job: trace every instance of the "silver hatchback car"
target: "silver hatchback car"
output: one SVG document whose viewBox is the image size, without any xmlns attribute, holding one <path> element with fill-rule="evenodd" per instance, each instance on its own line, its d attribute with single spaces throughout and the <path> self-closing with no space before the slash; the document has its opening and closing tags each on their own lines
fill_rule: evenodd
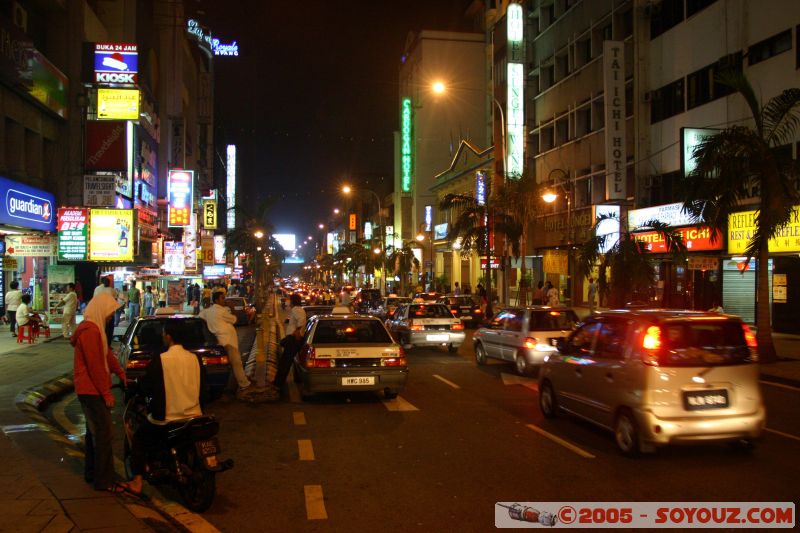
<svg viewBox="0 0 800 533">
<path fill-rule="evenodd" d="M 641 451 L 653 451 L 656 446 L 721 441 L 729 441 L 749 449 L 764 431 L 766 414 L 758 382 L 759 374 L 755 337 L 738 317 L 714 313 L 672 310 L 607 311 L 590 317 L 551 355 L 541 369 L 539 380 L 539 401 L 542 414 L 553 418 L 561 409 L 613 431 L 617 446 L 626 455 L 635 455 Z"/>
</svg>

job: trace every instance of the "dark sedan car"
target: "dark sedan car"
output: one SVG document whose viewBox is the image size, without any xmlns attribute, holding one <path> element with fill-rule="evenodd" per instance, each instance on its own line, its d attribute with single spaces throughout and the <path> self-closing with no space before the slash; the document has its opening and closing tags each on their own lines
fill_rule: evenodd
<svg viewBox="0 0 800 533">
<path fill-rule="evenodd" d="M 471 295 L 448 295 L 440 298 L 436 302 L 446 305 L 450 309 L 453 316 L 460 318 L 469 328 L 474 328 L 480 325 L 483 321 L 484 317 L 480 306 Z"/>
<path fill-rule="evenodd" d="M 167 349 L 162 340 L 162 330 L 165 322 L 171 320 L 183 321 L 188 331 L 187 338 L 193 339 L 183 347 L 196 354 L 205 366 L 209 392 L 212 398 L 220 396 L 228 383 L 230 368 L 228 357 L 224 348 L 218 344 L 216 338 L 209 330 L 204 320 L 194 316 L 174 315 L 138 318 L 130 325 L 120 341 L 118 356 L 121 365 L 124 369 L 128 378 L 135 379 L 143 376 L 153 357 L 162 353 Z"/>
</svg>

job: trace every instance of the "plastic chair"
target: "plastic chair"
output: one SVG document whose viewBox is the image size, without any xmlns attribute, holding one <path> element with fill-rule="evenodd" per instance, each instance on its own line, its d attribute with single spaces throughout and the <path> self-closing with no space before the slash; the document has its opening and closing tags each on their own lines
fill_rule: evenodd
<svg viewBox="0 0 800 533">
<path fill-rule="evenodd" d="M 17 343 L 23 343 L 26 338 L 29 344 L 32 344 L 36 342 L 32 324 L 26 324 L 24 325 L 19 325 L 17 333 Z"/>
</svg>

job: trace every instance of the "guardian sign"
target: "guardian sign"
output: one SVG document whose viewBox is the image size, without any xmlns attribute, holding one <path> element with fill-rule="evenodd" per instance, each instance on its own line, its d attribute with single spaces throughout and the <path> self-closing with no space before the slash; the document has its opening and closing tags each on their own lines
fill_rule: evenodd
<svg viewBox="0 0 800 533">
<path fill-rule="evenodd" d="M 2 200 L 2 206 L 0 206 L 0 223 L 43 231 L 55 231 L 56 226 L 54 205 L 55 199 L 53 194 L 0 176 L 0 196 Z"/>
<path fill-rule="evenodd" d="M 138 53 L 136 44 L 114 43 L 96 43 L 94 55 L 94 71 L 95 83 L 102 84 L 136 84 L 138 80 Z"/>
<path fill-rule="evenodd" d="M 412 149 L 412 107 L 410 98 L 403 98 L 401 108 L 401 184 L 402 192 L 410 192 L 413 172 Z"/>
</svg>

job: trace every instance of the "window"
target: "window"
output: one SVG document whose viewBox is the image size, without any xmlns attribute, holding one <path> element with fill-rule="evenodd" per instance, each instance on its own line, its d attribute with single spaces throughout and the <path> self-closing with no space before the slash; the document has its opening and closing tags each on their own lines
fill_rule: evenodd
<svg viewBox="0 0 800 533">
<path fill-rule="evenodd" d="M 576 49 L 577 67 L 581 67 L 591 61 L 592 57 L 591 50 L 591 38 L 586 38 L 582 40 L 579 40 L 576 44 Z"/>
<path fill-rule="evenodd" d="M 712 100 L 712 92 L 714 72 L 713 64 L 690 74 L 687 78 L 687 108 L 691 109 L 704 104 Z"/>
<path fill-rule="evenodd" d="M 795 30 L 796 38 L 796 43 L 795 47 L 796 51 L 796 69 L 800 69 L 800 25 L 798 25 Z"/>
<path fill-rule="evenodd" d="M 521 332 L 523 324 L 524 316 L 524 310 L 513 310 L 506 313 L 506 317 L 504 328 L 506 331 Z"/>
<path fill-rule="evenodd" d="M 658 360 L 659 365 L 668 367 L 687 366 L 699 366 L 710 367 L 743 364 L 752 362 L 741 324 L 735 321 L 698 321 L 692 322 L 667 323 L 661 326 L 661 348 Z"/>
<path fill-rule="evenodd" d="M 717 0 L 687 0 L 686 5 L 686 17 L 688 18 L 713 4 Z"/>
<path fill-rule="evenodd" d="M 624 319 L 609 319 L 603 321 L 599 330 L 594 353 L 599 357 L 613 359 L 622 359 L 624 355 L 624 350 L 627 331 L 627 325 Z"/>
<path fill-rule="evenodd" d="M 452 318 L 452 315 L 447 307 L 441 304 L 436 304 L 428 305 L 420 304 L 410 306 L 409 311 L 410 318 Z"/>
<path fill-rule="evenodd" d="M 587 357 L 592 355 L 593 348 L 595 337 L 600 324 L 595 322 L 586 324 L 571 335 L 568 340 L 565 347 L 565 352 L 571 355 L 581 357 Z"/>
<path fill-rule="evenodd" d="M 791 33 L 790 29 L 750 46 L 748 50 L 748 65 L 754 65 L 767 59 L 791 49 L 792 46 Z"/>
<path fill-rule="evenodd" d="M 531 311 L 529 331 L 567 331 L 573 329 L 575 324 L 579 322 L 578 318 L 574 311 L 570 310 L 566 311 Z"/>
<path fill-rule="evenodd" d="M 680 113 L 684 112 L 684 79 L 682 78 L 655 91 L 654 90 L 652 95 L 651 110 L 651 124 L 653 124 Z"/>
<path fill-rule="evenodd" d="M 587 134 L 591 131 L 591 106 L 588 104 L 578 109 L 575 114 L 576 128 L 576 136 L 581 137 Z"/>
<path fill-rule="evenodd" d="M 361 344 L 374 343 L 391 343 L 392 341 L 387 331 L 381 322 L 377 320 L 322 320 L 318 324 L 313 337 L 313 344 L 357 343 Z"/>
<path fill-rule="evenodd" d="M 684 0 L 665 0 L 653 6 L 650 22 L 650 38 L 653 39 L 667 31 L 681 22 L 684 17 Z"/>
<path fill-rule="evenodd" d="M 564 115 L 564 116 L 556 121 L 555 133 L 556 137 L 556 146 L 566 143 L 569 139 L 569 124 L 568 115 Z"/>
</svg>

